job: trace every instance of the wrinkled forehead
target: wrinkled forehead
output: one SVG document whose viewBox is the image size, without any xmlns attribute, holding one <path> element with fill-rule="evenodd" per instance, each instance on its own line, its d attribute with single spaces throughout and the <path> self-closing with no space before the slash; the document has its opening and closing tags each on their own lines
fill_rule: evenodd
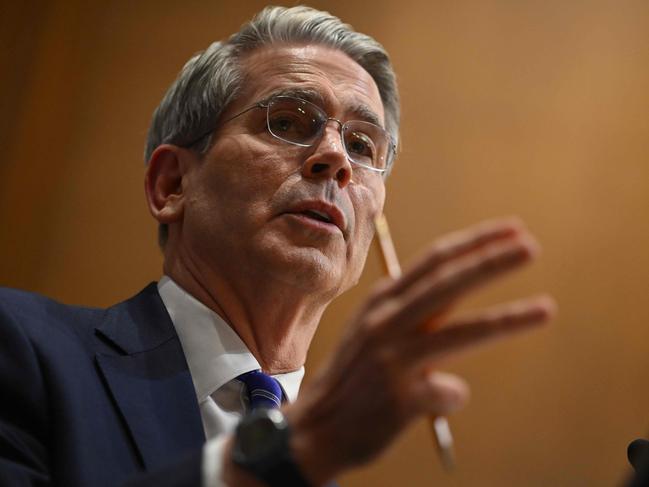
<svg viewBox="0 0 649 487">
<path fill-rule="evenodd" d="M 385 127 L 384 110 L 377 85 L 369 73 L 343 52 L 326 46 L 315 45 L 277 44 L 260 48 L 246 55 L 242 63 L 244 78 L 237 105 L 245 106 L 278 94 L 289 94 L 307 99 L 323 107 L 330 116 L 344 118 L 360 118 Z"/>
</svg>

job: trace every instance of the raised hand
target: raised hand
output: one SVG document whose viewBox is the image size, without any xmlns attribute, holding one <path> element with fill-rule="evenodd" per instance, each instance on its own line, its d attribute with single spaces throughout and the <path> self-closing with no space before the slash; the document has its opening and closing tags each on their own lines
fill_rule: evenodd
<svg viewBox="0 0 649 487">
<path fill-rule="evenodd" d="M 466 294 L 529 262 L 537 255 L 539 246 L 519 220 L 508 219 L 487 222 L 447 236 L 433 243 L 397 280 L 380 282 L 352 320 L 338 348 L 314 379 L 302 390 L 299 400 L 285 409 L 293 431 L 292 448 L 305 473 L 318 485 L 345 469 L 368 462 L 384 450 L 410 422 L 422 415 L 445 415 L 463 406 L 468 400 L 469 390 L 462 378 L 435 370 L 441 361 L 491 340 L 504 338 L 547 321 L 554 311 L 553 300 L 546 295 L 512 302 L 456 318 L 449 318 L 449 310 Z"/>
</svg>

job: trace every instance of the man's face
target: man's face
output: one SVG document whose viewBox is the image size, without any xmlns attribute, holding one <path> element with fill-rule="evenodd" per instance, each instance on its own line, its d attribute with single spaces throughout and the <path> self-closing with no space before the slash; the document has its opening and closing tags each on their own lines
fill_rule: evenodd
<svg viewBox="0 0 649 487">
<path fill-rule="evenodd" d="M 337 122 L 329 121 L 322 137 L 312 147 L 298 147 L 274 138 L 266 129 L 266 109 L 256 108 L 220 125 L 213 146 L 202 159 L 197 156 L 183 185 L 185 200 L 181 240 L 194 262 L 226 277 L 233 276 L 256 279 L 272 279 L 330 299 L 352 286 L 360 276 L 373 234 L 373 218 L 382 211 L 385 195 L 384 181 L 381 174 L 349 163 L 344 154 Z M 254 104 L 275 94 L 290 92 L 307 96 L 330 116 L 343 121 L 368 118 L 372 113 L 384 125 L 384 112 L 378 89 L 370 75 L 342 52 L 321 46 L 305 45 L 283 45 L 260 49 L 245 57 L 243 90 L 221 118 L 226 120 Z M 335 219 L 337 224 L 319 221 L 313 209 Z"/>
</svg>

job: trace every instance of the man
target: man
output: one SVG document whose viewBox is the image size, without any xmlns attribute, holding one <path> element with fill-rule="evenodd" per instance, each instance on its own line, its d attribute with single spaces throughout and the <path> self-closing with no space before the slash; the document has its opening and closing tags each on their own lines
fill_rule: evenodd
<svg viewBox="0 0 649 487">
<path fill-rule="evenodd" d="M 460 378 L 432 370 L 442 358 L 468 347 L 539 324 L 549 317 L 553 306 L 547 297 L 527 300 L 462 318 L 448 318 L 452 305 L 468 291 L 530 261 L 538 251 L 535 241 L 518 221 L 490 221 L 437 241 L 397 281 L 381 281 L 349 324 L 345 335 L 330 359 L 296 398 L 309 345 L 327 304 L 358 281 L 373 235 L 373 220 L 383 211 L 386 178 L 393 162 L 398 138 L 399 106 L 394 74 L 382 46 L 323 12 L 299 8 L 267 8 L 226 42 L 216 43 L 189 61 L 155 112 L 147 143 L 145 188 L 150 210 L 160 225 L 160 242 L 164 255 L 164 277 L 130 300 L 105 310 L 68 307 L 31 294 L 7 290 L 0 295 L 0 380 L 2 384 L 0 481 L 10 485 L 290 485 L 323 485 L 340 473 L 375 459 L 410 422 L 423 415 L 449 413 L 465 404 L 469 390 Z M 259 396 L 282 409 L 253 409 Z M 421 325 L 431 321 L 443 326 L 425 334 Z M 250 377 L 265 383 L 251 386 Z"/>
</svg>

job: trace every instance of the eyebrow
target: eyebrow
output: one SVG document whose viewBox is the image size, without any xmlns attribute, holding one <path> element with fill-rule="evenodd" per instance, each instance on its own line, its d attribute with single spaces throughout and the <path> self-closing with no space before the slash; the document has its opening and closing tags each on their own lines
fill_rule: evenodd
<svg viewBox="0 0 649 487">
<path fill-rule="evenodd" d="M 326 105 L 325 100 L 321 93 L 316 90 L 303 88 L 286 88 L 274 92 L 269 96 L 266 99 L 277 96 L 288 96 L 305 100 L 322 107 Z M 357 104 L 352 107 L 351 111 L 357 119 L 372 123 L 382 128 L 384 128 L 378 115 L 365 104 Z"/>
<path fill-rule="evenodd" d="M 380 127 L 384 128 L 377 114 L 367 106 L 363 104 L 358 104 L 353 108 L 352 112 L 362 120 L 372 123 Z"/>
<path fill-rule="evenodd" d="M 315 104 L 321 106 L 325 105 L 325 101 L 323 96 L 317 91 L 312 89 L 298 88 L 287 88 L 280 90 L 276 91 L 266 98 L 267 100 L 273 97 L 280 96 L 287 96 L 301 99 Z"/>
</svg>

